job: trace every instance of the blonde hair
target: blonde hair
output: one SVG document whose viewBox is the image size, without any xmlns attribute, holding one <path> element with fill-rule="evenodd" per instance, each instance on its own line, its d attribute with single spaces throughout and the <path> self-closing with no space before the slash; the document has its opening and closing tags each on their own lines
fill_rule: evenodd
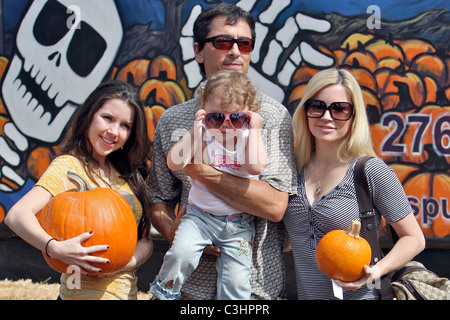
<svg viewBox="0 0 450 320">
<path fill-rule="evenodd" d="M 209 78 L 204 86 L 200 86 L 196 92 L 197 99 L 200 106 L 204 106 L 205 102 L 215 97 L 221 97 L 221 106 L 224 111 L 231 105 L 235 103 L 241 106 L 247 105 L 250 111 L 258 111 L 260 108 L 260 102 L 258 98 L 258 92 L 245 74 L 239 72 L 222 70 L 216 73 Z"/>
<path fill-rule="evenodd" d="M 330 85 L 337 84 L 343 85 L 349 96 L 354 107 L 354 115 L 351 119 L 352 125 L 347 135 L 343 140 L 338 149 L 338 158 L 341 159 L 346 156 L 355 157 L 360 157 L 364 155 L 376 156 L 372 143 L 367 115 L 365 106 L 360 86 L 349 70 L 332 68 L 330 69 L 322 70 L 312 77 L 305 89 L 303 96 L 296 110 L 293 115 L 293 121 L 295 132 L 295 146 L 297 162 L 297 166 L 301 168 L 307 164 L 315 147 L 314 142 L 314 138 L 309 129 L 304 105 L 307 100 L 313 98 L 320 91 L 324 88 Z"/>
</svg>

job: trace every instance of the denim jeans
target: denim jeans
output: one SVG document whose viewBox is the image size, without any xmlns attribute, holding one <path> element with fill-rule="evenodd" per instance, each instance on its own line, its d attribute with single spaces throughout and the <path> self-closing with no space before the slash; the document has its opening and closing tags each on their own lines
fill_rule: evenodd
<svg viewBox="0 0 450 320">
<path fill-rule="evenodd" d="M 149 291 L 159 299 L 164 300 L 176 299 L 180 297 L 180 291 L 185 281 L 197 267 L 201 256 L 206 245 L 213 244 L 221 249 L 220 258 L 218 258 L 216 266 L 218 275 L 217 284 L 217 300 L 234 299 L 250 299 L 251 291 L 250 283 L 251 271 L 251 247 L 254 234 L 254 216 L 244 213 L 236 214 L 229 216 L 218 216 L 201 210 L 194 206 L 188 206 L 186 214 L 182 218 L 176 233 L 172 246 L 166 253 L 162 266 Z"/>
</svg>

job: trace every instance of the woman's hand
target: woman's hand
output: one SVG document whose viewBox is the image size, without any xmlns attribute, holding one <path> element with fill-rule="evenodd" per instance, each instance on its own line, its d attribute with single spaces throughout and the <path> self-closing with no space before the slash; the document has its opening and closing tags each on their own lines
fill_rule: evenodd
<svg viewBox="0 0 450 320">
<path fill-rule="evenodd" d="M 348 290 L 357 290 L 365 285 L 371 285 L 375 286 L 376 283 L 381 276 L 381 274 L 380 270 L 376 265 L 372 267 L 366 265 L 363 270 L 364 272 L 361 278 L 355 281 L 351 282 L 346 282 L 338 280 L 335 280 L 338 285 L 340 285 L 343 289 Z"/>
<path fill-rule="evenodd" d="M 146 262 L 151 255 L 153 251 L 153 241 L 150 239 L 146 239 L 144 238 L 137 241 L 136 247 L 132 257 L 128 263 L 121 269 L 113 273 L 116 273 L 136 270 L 139 266 Z"/>
<path fill-rule="evenodd" d="M 69 265 L 75 265 L 80 267 L 83 274 L 96 275 L 101 274 L 102 270 L 101 268 L 93 266 L 92 263 L 101 263 L 106 264 L 110 262 L 108 259 L 91 255 L 92 253 L 109 250 L 108 244 L 102 245 L 97 245 L 86 247 L 82 246 L 83 242 L 89 239 L 93 236 L 93 231 L 89 232 L 86 232 L 76 237 L 62 241 L 49 241 L 47 248 L 47 252 L 50 257 L 57 259 Z"/>
</svg>

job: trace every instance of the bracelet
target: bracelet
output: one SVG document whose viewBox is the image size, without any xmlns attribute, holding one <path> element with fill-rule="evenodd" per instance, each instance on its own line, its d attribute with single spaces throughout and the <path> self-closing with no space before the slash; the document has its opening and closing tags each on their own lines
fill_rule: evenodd
<svg viewBox="0 0 450 320">
<path fill-rule="evenodd" d="M 53 240 L 58 241 L 56 238 L 52 238 L 48 240 L 45 246 L 45 254 L 49 257 L 50 257 L 47 250 L 48 250 L 48 246 L 51 241 Z"/>
</svg>

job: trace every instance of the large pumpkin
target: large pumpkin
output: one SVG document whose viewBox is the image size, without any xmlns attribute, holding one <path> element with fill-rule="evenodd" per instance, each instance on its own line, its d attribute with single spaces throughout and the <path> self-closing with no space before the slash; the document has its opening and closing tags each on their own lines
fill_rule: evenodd
<svg viewBox="0 0 450 320">
<path fill-rule="evenodd" d="M 316 250 L 316 262 L 320 270 L 332 278 L 347 282 L 354 281 L 360 278 L 363 274 L 363 269 L 365 265 L 369 265 L 371 258 L 371 248 L 369 243 L 363 238 L 359 236 L 361 225 L 359 221 L 353 220 L 348 231 L 342 230 L 334 230 L 327 233 L 320 241 Z"/>
<path fill-rule="evenodd" d="M 110 264 L 91 264 L 102 269 L 102 274 L 108 274 L 120 270 L 129 262 L 134 252 L 137 240 L 137 227 L 134 215 L 130 206 L 123 196 L 114 190 L 106 188 L 98 188 L 92 189 L 82 177 L 69 170 L 66 176 L 77 186 L 77 190 L 72 190 L 61 193 L 52 198 L 49 202 L 37 215 L 37 219 L 45 231 L 51 236 L 60 241 L 75 237 L 85 232 L 93 231 L 93 236 L 81 244 L 85 246 L 102 245 L 109 245 L 109 249 L 105 251 L 91 254 L 109 259 Z M 50 257 L 43 253 L 44 257 L 49 266 L 56 271 L 63 273 L 67 270 L 68 265 L 56 259 Z"/>
</svg>

